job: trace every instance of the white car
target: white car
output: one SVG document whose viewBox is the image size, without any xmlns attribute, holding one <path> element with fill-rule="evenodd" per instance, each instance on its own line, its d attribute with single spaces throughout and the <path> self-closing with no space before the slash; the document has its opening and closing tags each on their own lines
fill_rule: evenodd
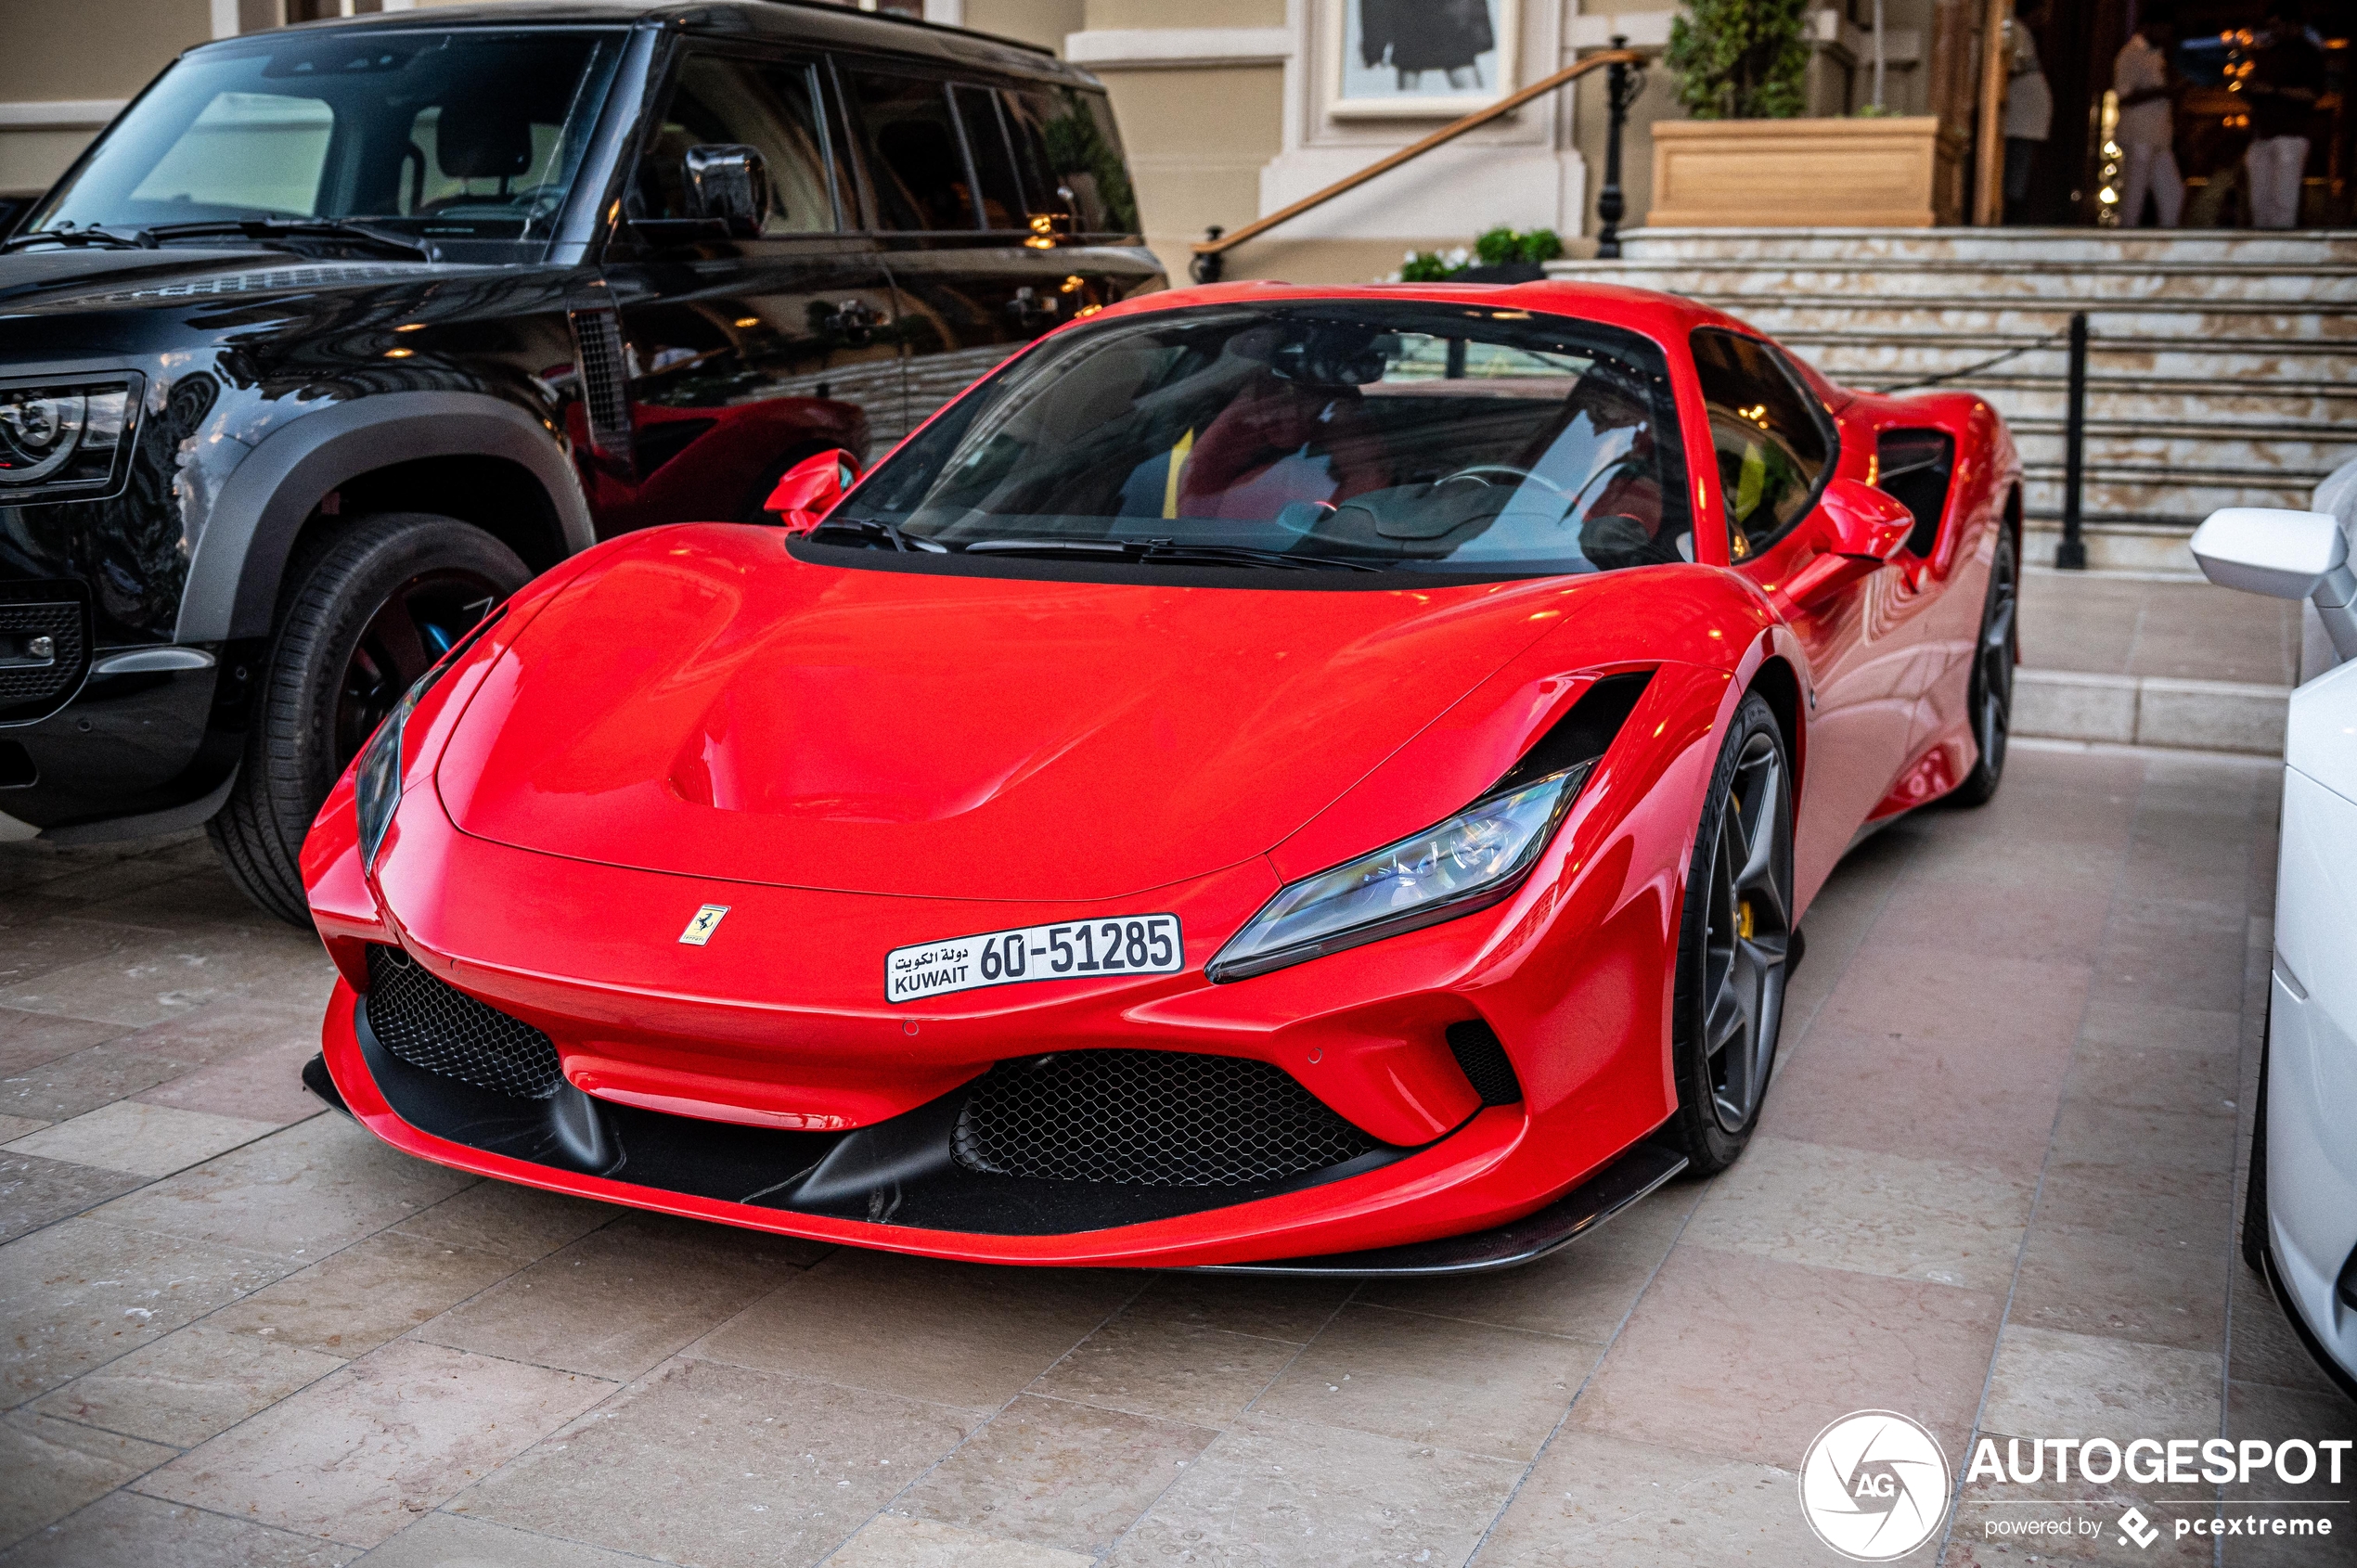
<svg viewBox="0 0 2357 1568">
<path fill-rule="evenodd" d="M 2281 598 L 2309 599 L 2315 608 L 2307 666 L 2326 667 L 2297 688 L 2289 703 L 2269 1015 L 2242 1240 L 2245 1258 L 2268 1278 L 2319 1361 L 2357 1398 L 2357 576 L 2351 570 L 2348 523 L 2357 522 L 2357 463 L 2320 486 L 2312 513 L 2235 508 L 2213 514 L 2195 534 L 2191 548 L 2212 583 Z"/>
</svg>

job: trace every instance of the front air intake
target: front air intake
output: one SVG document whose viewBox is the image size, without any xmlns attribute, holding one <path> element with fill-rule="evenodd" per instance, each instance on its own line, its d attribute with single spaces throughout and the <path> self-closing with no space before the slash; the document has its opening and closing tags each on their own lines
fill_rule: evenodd
<svg viewBox="0 0 2357 1568">
<path fill-rule="evenodd" d="M 364 1000 L 368 1026 L 386 1051 L 411 1065 L 518 1099 L 547 1099 L 566 1085 L 557 1050 L 547 1034 L 446 984 L 398 948 L 373 944 L 367 949 L 371 988 Z"/>
<path fill-rule="evenodd" d="M 1331 1110 L 1282 1069 L 1262 1060 L 1170 1051 L 1088 1049 L 1000 1065 L 983 1079 L 955 1125 L 954 1150 L 958 1163 L 976 1172 L 1050 1180 L 1183 1188 L 1267 1185 L 1344 1163 L 1385 1147 Z"/>
<path fill-rule="evenodd" d="M 47 716 L 79 689 L 88 668 L 89 653 L 84 610 L 78 598 L 29 597 L 44 585 L 31 585 L 10 602 L 0 598 L 0 723 L 23 723 Z"/>
</svg>

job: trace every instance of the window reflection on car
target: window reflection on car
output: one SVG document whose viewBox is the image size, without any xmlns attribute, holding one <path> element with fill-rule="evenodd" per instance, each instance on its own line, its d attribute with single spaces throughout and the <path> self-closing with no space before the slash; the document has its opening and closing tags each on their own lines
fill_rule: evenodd
<svg viewBox="0 0 2357 1568">
<path fill-rule="evenodd" d="M 1632 332 L 1573 320 L 1426 303 L 1323 302 L 1281 307 L 1207 306 L 1102 324 L 1052 342 L 997 377 L 918 436 L 846 500 L 837 516 L 889 522 L 906 538 L 996 556 L 1086 554 L 1145 565 L 1224 547 L 1239 569 L 1326 562 L 1498 576 L 1587 572 L 1691 560 L 1693 544 L 1680 473 L 1682 460 L 1661 351 Z"/>
</svg>

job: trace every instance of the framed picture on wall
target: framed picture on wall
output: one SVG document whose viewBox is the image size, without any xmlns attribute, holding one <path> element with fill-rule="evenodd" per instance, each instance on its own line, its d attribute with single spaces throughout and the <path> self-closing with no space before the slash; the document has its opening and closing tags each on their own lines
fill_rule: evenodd
<svg viewBox="0 0 2357 1568">
<path fill-rule="evenodd" d="M 1339 79 L 1330 112 L 1339 117 L 1459 116 L 1491 103 L 1513 90 L 1521 0 L 1333 0 L 1339 22 Z"/>
</svg>

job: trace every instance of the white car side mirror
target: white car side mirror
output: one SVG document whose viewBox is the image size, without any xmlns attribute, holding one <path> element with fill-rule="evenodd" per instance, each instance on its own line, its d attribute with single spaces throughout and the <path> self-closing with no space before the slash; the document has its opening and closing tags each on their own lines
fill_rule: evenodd
<svg viewBox="0 0 2357 1568">
<path fill-rule="evenodd" d="M 2309 598 L 2338 571 L 2345 572 L 2349 546 L 2337 520 L 2329 514 L 2251 508 L 2229 508 L 2213 512 L 2195 532 L 2189 546 L 2207 578 L 2220 585 L 2277 598 L 2296 599 Z"/>
<path fill-rule="evenodd" d="M 2189 546 L 2207 579 L 2219 585 L 2281 598 L 2311 598 L 2337 651 L 2343 660 L 2357 659 L 2357 578 L 2349 566 L 2349 545 L 2338 521 L 2330 514 L 2255 508 L 2229 508 L 2213 512 L 2195 533 Z"/>
</svg>

